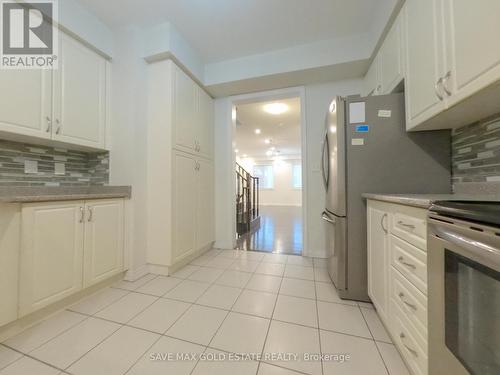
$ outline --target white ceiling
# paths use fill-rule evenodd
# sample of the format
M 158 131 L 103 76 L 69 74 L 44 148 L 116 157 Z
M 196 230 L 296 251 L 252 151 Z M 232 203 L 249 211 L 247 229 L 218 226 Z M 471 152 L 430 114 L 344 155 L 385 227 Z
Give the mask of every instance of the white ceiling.
M 168 21 L 174 25 L 201 56 L 205 63 L 211 63 L 319 41 L 361 34 L 370 33 L 375 26 L 377 10 L 385 4 L 395 0 L 140 0 L 79 0 L 80 3 L 92 12 L 106 24 L 113 28 L 128 26 L 150 27 Z
M 266 152 L 273 146 L 280 151 L 280 155 L 285 157 L 290 156 L 296 156 L 301 154 L 300 113 L 300 98 L 292 98 L 277 101 L 252 103 L 237 106 L 237 120 L 236 135 L 234 140 L 235 144 L 235 148 L 239 150 L 238 154 L 241 158 L 245 154 L 251 158 L 267 158 Z M 289 110 L 283 114 L 279 115 L 273 115 L 268 113 L 263 110 L 264 105 L 275 102 L 285 103 L 289 106 Z M 271 139 L 273 144 L 266 144 L 264 139 Z M 255 129 L 261 129 L 261 135 L 255 134 Z

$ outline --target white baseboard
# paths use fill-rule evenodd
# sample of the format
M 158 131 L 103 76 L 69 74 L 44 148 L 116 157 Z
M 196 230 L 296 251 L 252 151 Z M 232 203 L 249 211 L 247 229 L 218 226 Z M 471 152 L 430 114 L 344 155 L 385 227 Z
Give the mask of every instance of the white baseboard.
M 149 273 L 149 268 L 146 264 L 136 269 L 130 270 L 127 271 L 124 277 L 124 280 L 130 281 L 134 281 L 137 280 L 145 275 Z

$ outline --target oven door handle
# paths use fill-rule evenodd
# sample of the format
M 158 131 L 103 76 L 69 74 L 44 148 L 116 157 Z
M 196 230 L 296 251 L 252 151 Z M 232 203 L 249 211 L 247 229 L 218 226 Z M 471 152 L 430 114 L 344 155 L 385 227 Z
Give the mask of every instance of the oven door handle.
M 429 225 L 431 230 L 436 236 L 465 250 L 469 253 L 484 260 L 486 262 L 494 264 L 498 267 L 500 267 L 500 249 L 489 245 L 480 241 L 471 239 L 463 235 L 463 234 L 451 231 L 440 225 L 430 222 Z

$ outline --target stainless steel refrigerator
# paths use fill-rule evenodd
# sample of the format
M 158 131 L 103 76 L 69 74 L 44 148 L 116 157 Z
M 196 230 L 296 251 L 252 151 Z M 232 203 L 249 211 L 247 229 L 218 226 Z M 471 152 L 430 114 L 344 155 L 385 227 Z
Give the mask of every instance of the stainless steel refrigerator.
M 366 202 L 362 197 L 362 193 L 449 193 L 451 189 L 451 136 L 449 131 L 406 132 L 405 125 L 404 97 L 401 93 L 381 96 L 342 98 L 334 98 L 327 111 L 325 134 L 322 155 L 322 170 L 326 193 L 326 205 L 322 215 L 326 228 L 326 242 L 328 249 L 328 272 L 341 298 L 363 301 L 369 301 L 367 290 L 367 247 Z

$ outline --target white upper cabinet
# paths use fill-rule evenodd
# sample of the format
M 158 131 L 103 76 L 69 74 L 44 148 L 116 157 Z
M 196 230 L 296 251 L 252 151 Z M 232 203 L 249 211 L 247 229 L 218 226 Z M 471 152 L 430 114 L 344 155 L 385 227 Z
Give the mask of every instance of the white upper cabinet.
M 499 46 L 500 26 L 499 18 L 500 14 L 500 0 L 484 0 L 479 2 L 467 0 L 443 0 L 445 5 L 444 19 L 446 28 L 447 42 L 447 70 L 449 74 L 444 84 L 451 93 L 450 105 L 462 100 L 494 82 L 500 80 L 500 50 Z
M 174 105 L 174 137 L 176 147 L 182 150 L 190 152 L 195 151 L 197 147 L 196 138 L 196 122 L 197 100 L 197 89 L 195 83 L 179 68 L 174 64 L 172 64 L 174 71 L 174 93 L 173 97 Z
M 95 284 L 123 271 L 123 249 L 124 235 L 123 228 L 124 224 L 123 217 L 124 203 L 122 199 L 114 199 L 110 200 L 99 200 L 86 202 L 85 207 L 86 215 L 84 249 L 84 268 L 83 283 L 85 287 Z
M 214 106 L 212 98 L 202 89 L 198 87 L 198 107 L 196 124 L 197 128 L 196 132 L 197 136 L 198 152 L 203 156 L 209 158 L 213 158 L 214 138 Z
M 0 70 L 0 101 L 1 105 L 0 118 L 0 131 L 11 133 L 50 139 L 51 135 L 52 109 L 52 81 L 52 72 L 49 70 Z
M 0 112 L 0 131 L 14 139 L 33 143 L 37 139 L 49 139 L 67 144 L 99 149 L 106 149 L 105 141 L 107 110 L 107 76 L 108 62 L 100 55 L 64 33 L 60 31 L 59 66 L 57 70 L 0 70 L 0 101 L 2 110 Z
M 446 108 L 445 95 L 441 84 L 444 73 L 444 48 L 442 34 L 442 15 L 438 0 L 408 0 L 406 4 L 407 18 L 406 16 L 407 58 L 406 83 L 405 82 L 406 98 L 407 129 L 410 129 L 434 116 Z
M 362 96 L 379 95 L 383 92 L 381 90 L 382 88 L 380 83 L 379 66 L 378 54 L 374 59 L 368 71 L 365 76 L 364 81 L 364 91 L 362 92 Z
M 55 75 L 54 94 L 54 139 L 65 142 L 97 148 L 104 148 L 105 144 L 106 108 L 106 60 L 85 46 L 65 34 L 61 33 L 60 65 Z
M 405 12 L 402 11 L 396 20 L 386 37 L 385 41 L 381 47 L 378 55 L 379 77 L 379 90 L 386 95 L 392 92 L 404 78 L 404 56 L 403 29 Z

